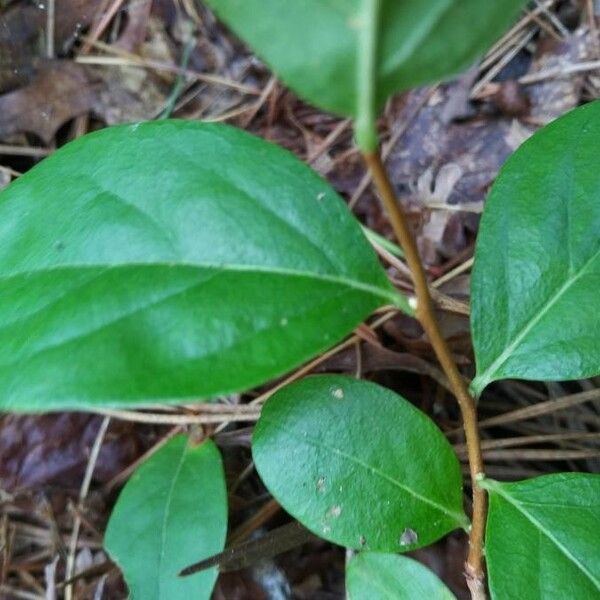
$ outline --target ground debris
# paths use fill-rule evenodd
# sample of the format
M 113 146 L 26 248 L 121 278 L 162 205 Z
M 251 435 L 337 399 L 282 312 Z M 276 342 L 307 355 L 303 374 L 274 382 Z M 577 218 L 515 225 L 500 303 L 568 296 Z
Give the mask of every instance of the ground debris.
M 41 489 L 49 485 L 76 489 L 80 483 L 87 464 L 89 450 L 93 443 L 101 421 L 100 417 L 77 413 L 62 413 L 54 415 L 34 416 L 7 415 L 0 417 L 0 487 L 6 491 L 16 491 L 24 489 Z M 140 441 L 131 426 L 117 422 L 110 428 L 101 450 L 94 474 L 96 481 L 106 482 L 134 461 L 140 453 Z
M 4 139 L 17 133 L 27 133 L 34 134 L 46 144 L 50 144 L 59 128 L 68 121 L 91 110 L 97 101 L 98 86 L 86 68 L 71 61 L 42 61 L 36 70 L 36 74 L 27 86 L 0 96 L 0 138 Z

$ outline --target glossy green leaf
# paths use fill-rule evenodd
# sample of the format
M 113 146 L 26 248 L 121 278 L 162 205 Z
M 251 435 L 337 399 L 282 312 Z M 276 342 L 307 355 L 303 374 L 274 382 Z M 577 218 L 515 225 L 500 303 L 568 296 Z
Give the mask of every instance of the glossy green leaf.
M 284 81 L 300 95 L 316 105 L 337 113 L 354 117 L 359 120 L 357 131 L 372 127 L 375 116 L 392 93 L 441 79 L 456 73 L 471 63 L 497 38 L 516 16 L 524 0 L 487 1 L 469 0 L 207 0 L 218 15 L 265 60 Z
M 351 559 L 346 570 L 346 589 L 349 600 L 456 600 L 455 597 L 433 572 L 417 561 L 407 557 L 395 554 L 384 554 L 368 552 L 361 552 Z
M 598 316 L 600 280 L 600 170 L 597 166 L 600 149 L 600 101 L 574 110 L 538 132 L 520 147 L 503 168 L 487 201 L 479 232 L 471 288 L 471 318 L 477 367 L 477 375 L 472 385 L 477 395 L 491 381 L 510 377 L 540 380 L 559 380 L 589 377 L 600 373 L 600 320 Z
M 69 144 L 15 182 L 0 197 L 0 410 L 44 410 L 141 403 L 189 401 L 252 387 L 294 367 L 341 339 L 375 308 L 391 302 L 406 308 L 406 303 L 392 287 L 359 227 L 339 197 L 321 178 L 283 149 L 227 126 L 177 120 L 108 128 Z
M 486 479 L 481 484 L 489 491 L 490 501 L 486 535 L 486 555 L 490 588 L 494 600 L 528 600 L 589 599 L 600 598 L 600 475 L 565 473 L 538 477 L 533 479 L 514 483 L 502 483 Z
M 131 600 L 209 600 L 217 575 L 216 568 L 184 578 L 177 576 L 180 570 L 192 563 L 222 551 L 224 546 L 227 526 L 227 498 L 223 467 L 219 452 L 213 441 L 207 440 L 196 446 L 192 445 L 185 434 L 175 437 L 140 466 L 130 479 L 121 493 L 110 519 L 104 540 L 105 548 L 122 570 L 129 589 Z
M 346 547 L 392 552 L 408 550 L 430 544 L 452 530 L 467 524 L 462 508 L 462 478 L 459 463 L 449 443 L 434 423 L 411 404 L 393 392 L 372 383 L 341 376 L 316 376 L 304 379 L 280 390 L 267 401 L 256 427 L 253 440 L 253 455 L 257 469 L 265 485 L 281 505 L 300 522 L 319 536 Z

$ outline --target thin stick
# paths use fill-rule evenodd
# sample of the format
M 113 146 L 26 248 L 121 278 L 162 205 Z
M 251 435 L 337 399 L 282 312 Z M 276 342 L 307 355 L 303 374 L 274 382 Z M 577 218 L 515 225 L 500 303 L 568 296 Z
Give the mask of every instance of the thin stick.
M 79 498 L 79 507 L 81 507 L 84 501 L 87 496 L 96 464 L 104 438 L 110 422 L 110 417 L 105 417 L 101 423 L 100 427 L 91 450 L 84 478 L 81 486 Z M 65 579 L 69 579 L 72 577 L 75 565 L 75 558 L 78 542 L 79 533 L 81 526 L 81 515 L 77 511 L 69 546 L 69 553 L 66 566 L 65 575 Z M 64 596 L 66 600 L 71 600 L 72 596 L 72 585 L 65 586 Z
M 478 480 L 484 472 L 477 418 L 476 405 L 468 390 L 467 386 L 454 361 L 436 319 L 425 273 L 415 242 L 403 211 L 396 198 L 386 170 L 378 152 L 363 154 L 377 189 L 385 207 L 391 224 L 405 254 L 406 261 L 412 273 L 417 301 L 415 312 L 428 337 L 456 397 L 462 414 L 473 492 L 473 507 L 472 524 L 469 537 L 469 551 L 466 566 L 467 581 L 473 600 L 484 600 L 486 596 L 484 581 L 483 557 L 483 542 L 487 508 L 486 492 L 478 486 Z
M 332 146 L 337 139 L 347 128 L 351 123 L 351 119 L 346 119 L 337 124 L 337 125 L 315 149 L 307 156 L 306 161 L 307 163 L 311 164 L 317 160 L 326 150 Z
M 582 403 L 600 400 L 600 389 L 594 389 L 542 402 L 483 420 L 479 424 L 480 428 L 485 428 L 508 424 L 538 417 L 544 415 L 567 409 Z
M 452 279 L 468 270 L 472 267 L 474 262 L 474 258 L 472 257 L 467 260 L 453 269 L 441 276 L 432 283 L 432 288 L 438 288 Z
M 48 0 L 47 9 L 46 39 L 46 57 L 49 59 L 54 59 L 55 49 L 54 41 L 55 37 L 55 0 Z
M 100 18 L 96 26 L 91 33 L 88 39 L 84 40 L 84 45 L 82 50 L 82 54 L 87 54 L 90 52 L 92 44 L 97 41 L 108 26 L 113 18 L 121 8 L 125 0 L 115 0 L 105 13 Z
M 128 66 L 168 72 L 187 77 L 201 82 L 218 85 L 235 89 L 245 94 L 252 95 L 259 95 L 259 92 L 254 88 L 217 75 L 198 72 L 194 70 L 163 62 L 151 60 L 147 60 L 128 53 L 128 57 L 114 56 L 90 55 L 81 55 L 75 58 L 75 62 L 82 64 L 100 65 L 107 66 Z
M 587 11 L 589 23 L 590 31 L 590 35 L 592 43 L 593 48 L 596 56 L 600 55 L 600 38 L 598 34 L 598 28 L 596 20 L 596 10 L 594 4 L 594 0 L 587 0 Z
M 15 145 L 0 144 L 0 154 L 12 156 L 46 157 L 51 154 L 52 150 L 40 147 L 30 147 Z
M 554 442 L 564 442 L 572 440 L 578 442 L 586 440 L 591 440 L 593 441 L 600 440 L 600 433 L 596 432 L 591 432 L 585 433 L 578 431 L 569 433 L 543 434 L 505 438 L 499 439 L 483 440 L 481 445 L 484 452 L 488 450 L 523 446 L 533 444 L 538 444 Z M 466 454 L 466 446 L 463 444 L 458 444 L 453 447 L 458 454 Z
M 229 411 L 225 411 L 221 414 L 162 414 L 150 413 L 126 410 L 95 408 L 93 412 L 114 418 L 126 421 L 159 425 L 184 425 L 221 423 L 225 421 L 230 422 L 252 422 L 257 421 L 260 415 L 260 408 L 247 409 L 246 405 L 240 405 L 238 414 Z

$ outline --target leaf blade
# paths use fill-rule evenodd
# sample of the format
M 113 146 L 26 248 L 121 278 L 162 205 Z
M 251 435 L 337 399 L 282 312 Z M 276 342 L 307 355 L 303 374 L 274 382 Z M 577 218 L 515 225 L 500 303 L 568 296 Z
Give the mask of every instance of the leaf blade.
M 402 551 L 428 544 L 454 528 L 465 526 L 466 518 L 462 510 L 462 479 L 457 460 L 446 440 L 431 421 L 399 396 L 374 384 L 339 376 L 314 376 L 286 387 L 271 397 L 264 408 L 253 437 L 253 455 L 258 472 L 270 491 L 286 510 L 314 533 L 341 545 L 380 551 Z M 372 440 L 374 430 L 379 436 Z
M 224 548 L 227 520 L 227 500 L 223 468 L 219 452 L 213 442 L 208 440 L 196 447 L 190 446 L 187 436 L 180 435 L 175 437 L 138 468 L 121 493 L 110 519 L 105 536 L 105 547 L 123 571 L 132 598 L 167 599 L 210 598 L 218 570 L 212 569 L 187 578 L 178 577 L 179 571 L 194 559 L 211 556 Z
M 600 281 L 600 213 L 597 190 L 600 180 L 591 166 L 597 153 L 599 103 L 592 103 L 565 115 L 533 136 L 506 163 L 488 199 L 481 224 L 472 279 L 472 325 L 478 374 L 471 386 L 478 395 L 490 381 L 510 377 L 551 380 L 584 378 L 600 373 L 600 357 L 595 340 L 600 330 L 595 314 L 597 285 Z
M 580 597 L 592 597 L 600 592 L 600 563 L 595 550 L 599 541 L 600 507 L 598 500 L 600 489 L 600 476 L 575 473 L 561 473 L 508 484 L 486 479 L 481 483 L 490 493 L 490 507 L 486 538 L 486 551 L 491 590 L 494 598 L 512 597 L 518 589 L 525 600 L 540 600 L 559 596 Z
M 209 0 L 209 4 L 221 18 L 261 56 L 285 82 L 301 96 L 322 108 L 357 119 L 357 133 L 362 139 L 362 132 L 366 131 L 364 144 L 358 139 L 364 150 L 373 149 L 371 135 L 375 117 L 392 93 L 448 77 L 468 66 L 516 16 L 524 1 L 517 0 L 501 3 L 482 3 L 475 0 L 438 0 L 398 2 L 391 0 L 358 0 L 350 2 L 311 0 L 300 3 L 289 0 L 246 1 L 240 0 Z M 475 32 L 470 25 L 473 19 L 477 19 L 478 27 Z
M 416 598 L 429 598 L 433 600 L 457 600 L 450 590 L 432 572 L 420 563 L 408 557 L 394 554 L 382 554 L 367 552 L 362 552 L 351 559 L 346 570 L 346 587 L 349 600 L 360 600 L 367 598 L 374 600 L 412 600 Z
M 0 194 L 0 357 L 1 407 L 13 410 L 74 409 L 96 404 L 111 405 L 196 400 L 252 387 L 290 369 L 338 341 L 374 309 L 386 303 L 408 306 L 391 286 L 359 228 L 330 187 L 287 152 L 233 128 L 188 122 L 165 121 L 103 130 L 66 146 Z

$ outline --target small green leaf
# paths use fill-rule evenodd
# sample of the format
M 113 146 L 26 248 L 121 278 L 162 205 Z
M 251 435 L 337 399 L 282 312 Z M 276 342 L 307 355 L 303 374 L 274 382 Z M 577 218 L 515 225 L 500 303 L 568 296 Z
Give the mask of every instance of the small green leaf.
M 490 501 L 486 535 L 486 553 L 490 589 L 495 600 L 527 600 L 590 599 L 600 597 L 600 475 L 565 473 L 544 476 L 514 483 L 502 483 L 487 479 L 480 484 L 489 491 Z
M 349 600 L 457 600 L 454 596 L 435 574 L 420 563 L 410 558 L 394 554 L 382 554 L 367 552 L 361 552 L 350 560 L 346 573 L 346 587 Z
M 575 110 L 542 129 L 520 147 L 503 168 L 487 201 L 478 237 L 471 288 L 471 318 L 478 375 L 471 386 L 477 395 L 491 381 L 510 377 L 539 380 L 560 380 L 590 377 L 600 373 L 600 320 L 598 316 L 598 291 L 600 287 L 600 170 L 597 166 L 600 149 L 600 102 L 593 102 Z
M 197 446 L 192 446 L 185 435 L 175 437 L 138 468 L 121 493 L 110 519 L 104 541 L 106 549 L 123 571 L 132 600 L 209 600 L 217 575 L 216 568 L 184 578 L 177 576 L 180 570 L 192 563 L 215 554 L 223 550 L 227 526 L 227 498 L 223 468 L 219 451 L 213 442 L 208 440 Z
M 268 489 L 282 506 L 305 526 L 321 537 L 347 547 L 396 552 L 428 545 L 452 530 L 467 524 L 462 507 L 462 478 L 459 463 L 450 445 L 433 421 L 400 396 L 375 384 L 341 376 L 316 376 L 307 378 L 284 388 L 272 396 L 264 407 L 253 437 L 253 455 L 258 472 Z
M 471 0 L 207 0 L 209 4 L 224 21 L 257 52 L 290 87 L 307 100 L 327 110 L 355 118 L 359 145 L 367 150 L 374 146 L 374 120 L 389 96 L 395 92 L 438 80 L 455 74 L 475 60 L 503 31 L 515 17 L 524 0 L 485 1 Z
M 125 404 L 192 401 L 253 387 L 296 366 L 340 340 L 375 308 L 391 302 L 408 310 L 406 301 L 393 289 L 353 216 L 330 186 L 288 152 L 232 127 L 187 121 L 164 121 L 105 129 L 70 143 L 0 193 L 0 408 L 4 410 L 49 410 Z

